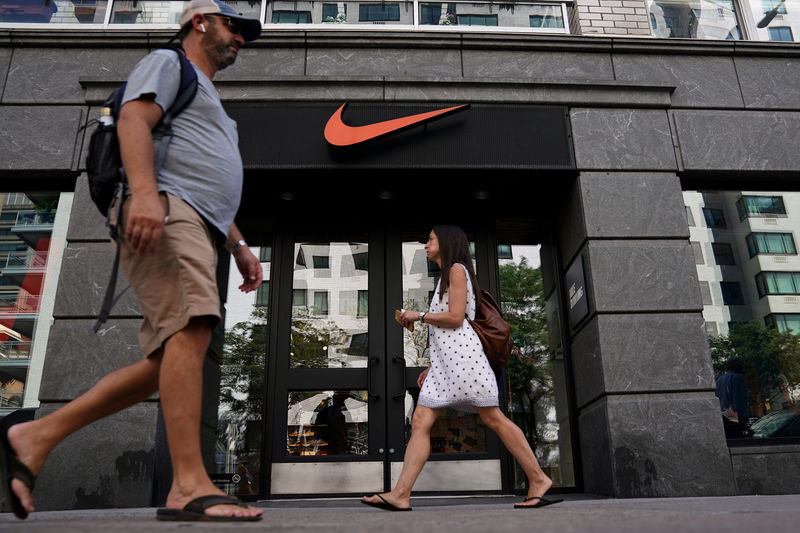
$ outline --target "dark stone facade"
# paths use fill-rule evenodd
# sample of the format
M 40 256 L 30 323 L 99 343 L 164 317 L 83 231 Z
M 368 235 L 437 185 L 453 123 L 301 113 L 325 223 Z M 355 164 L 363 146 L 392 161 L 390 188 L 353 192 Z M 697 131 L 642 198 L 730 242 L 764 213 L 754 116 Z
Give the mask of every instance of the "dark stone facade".
M 783 43 L 697 42 L 595 37 L 442 33 L 290 31 L 269 33 L 241 52 L 239 61 L 215 80 L 223 101 L 284 102 L 361 100 L 383 102 L 458 101 L 515 104 L 555 104 L 568 106 L 578 177 L 561 202 L 557 251 L 565 267 L 580 255 L 585 271 L 590 314 L 568 338 L 585 491 L 621 497 L 717 495 L 800 492 L 800 475 L 785 475 L 800 455 L 800 446 L 728 448 L 723 433 L 702 316 L 702 305 L 681 194 L 682 183 L 757 187 L 759 181 L 796 190 L 800 158 L 800 45 Z M 76 190 L 40 394 L 42 415 L 82 393 L 107 372 L 141 356 L 136 341 L 138 310 L 134 296 L 125 296 L 98 337 L 91 332 L 111 259 L 105 231 L 80 175 L 87 136 L 77 129 L 99 113 L 97 107 L 142 56 L 168 39 L 169 32 L 0 31 L 0 177 L 8 186 Z M 157 397 L 71 436 L 49 459 L 36 488 L 40 509 L 149 505 L 159 499 L 153 496 L 156 453 Z M 213 440 L 218 372 L 207 372 L 204 441 Z M 212 354 L 208 370 L 217 369 Z

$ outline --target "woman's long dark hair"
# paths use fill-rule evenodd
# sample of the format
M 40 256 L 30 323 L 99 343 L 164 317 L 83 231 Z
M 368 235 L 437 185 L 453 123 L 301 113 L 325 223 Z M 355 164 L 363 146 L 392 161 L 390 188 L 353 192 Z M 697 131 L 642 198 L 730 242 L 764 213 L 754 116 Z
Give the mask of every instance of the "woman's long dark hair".
M 473 288 L 477 308 L 481 302 L 481 296 L 469 247 L 469 242 L 465 233 L 460 227 L 452 225 L 437 225 L 431 229 L 438 239 L 441 262 L 441 269 L 440 302 L 449 287 L 449 275 L 451 267 L 459 262 L 465 266 Z

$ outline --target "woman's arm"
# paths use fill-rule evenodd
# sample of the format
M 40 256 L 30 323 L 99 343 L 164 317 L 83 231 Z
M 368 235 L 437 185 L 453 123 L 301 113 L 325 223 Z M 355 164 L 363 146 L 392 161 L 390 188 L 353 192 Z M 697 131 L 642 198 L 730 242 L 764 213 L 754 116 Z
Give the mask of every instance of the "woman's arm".
M 462 324 L 466 314 L 467 296 L 467 281 L 466 272 L 463 266 L 457 264 L 452 266 L 449 275 L 449 307 L 448 311 L 439 313 L 426 313 L 424 317 L 424 322 L 436 326 L 446 328 L 451 328 L 458 327 Z M 401 314 L 401 319 L 405 321 L 404 325 L 419 319 L 419 311 L 407 310 Z

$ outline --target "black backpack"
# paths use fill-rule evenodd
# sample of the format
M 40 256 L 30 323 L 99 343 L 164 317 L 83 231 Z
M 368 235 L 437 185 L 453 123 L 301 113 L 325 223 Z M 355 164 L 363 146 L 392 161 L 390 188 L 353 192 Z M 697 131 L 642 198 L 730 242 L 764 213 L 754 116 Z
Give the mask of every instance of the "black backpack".
M 118 242 L 118 232 L 115 224 L 111 223 L 109 212 L 113 200 L 117 198 L 117 205 L 121 205 L 127 186 L 124 169 L 122 164 L 116 127 L 127 82 L 112 92 L 104 104 L 104 114 L 108 113 L 112 119 L 108 125 L 97 119 L 97 126 L 90 139 L 86 165 L 91 198 L 104 217 L 112 239 Z M 185 109 L 193 100 L 197 91 L 198 83 L 197 73 L 181 49 L 175 48 L 165 48 L 177 53 L 180 63 L 180 82 L 176 99 L 166 111 L 153 131 L 161 133 L 162 137 L 154 163 L 156 175 L 161 167 L 172 137 L 171 125 L 175 117 Z M 118 273 L 120 250 L 118 245 L 109 283 L 99 315 L 93 329 L 96 333 L 103 323 L 107 320 L 111 310 L 127 288 L 114 298 L 114 292 Z

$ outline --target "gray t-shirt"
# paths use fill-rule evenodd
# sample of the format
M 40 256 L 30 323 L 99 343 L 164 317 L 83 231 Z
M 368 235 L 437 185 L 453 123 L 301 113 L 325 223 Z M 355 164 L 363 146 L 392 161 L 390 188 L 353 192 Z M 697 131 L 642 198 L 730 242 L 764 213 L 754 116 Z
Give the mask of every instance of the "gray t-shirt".
M 173 137 L 157 177 L 158 191 L 171 193 L 183 199 L 211 224 L 227 236 L 241 200 L 243 173 L 242 163 L 238 145 L 237 125 L 224 111 L 214 85 L 200 69 L 193 65 L 198 77 L 198 89 L 194 100 L 172 122 Z M 155 102 L 165 111 L 175 100 L 180 84 L 180 62 L 175 52 L 168 50 L 156 50 L 141 60 L 135 67 L 129 77 L 122 104 L 148 94 L 155 95 Z M 154 150 L 158 151 L 160 136 L 154 133 Z

